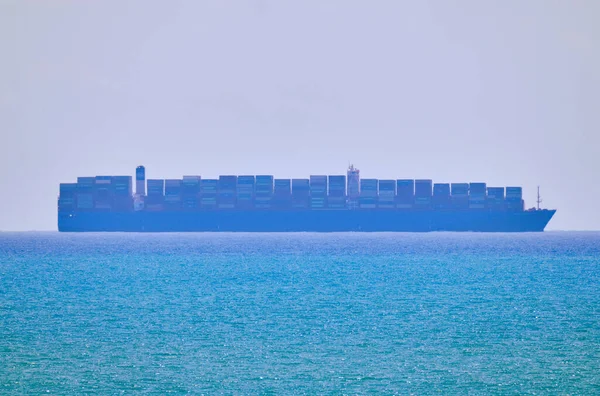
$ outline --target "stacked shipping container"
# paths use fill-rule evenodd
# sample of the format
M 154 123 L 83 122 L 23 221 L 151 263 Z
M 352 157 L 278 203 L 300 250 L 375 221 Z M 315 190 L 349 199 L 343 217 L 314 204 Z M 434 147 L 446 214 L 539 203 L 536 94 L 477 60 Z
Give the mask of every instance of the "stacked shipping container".
M 273 188 L 274 180 L 272 175 L 257 175 L 255 181 L 256 179 L 255 196 L 255 207 L 258 208 L 265 209 L 270 208 L 273 196 Z
M 165 209 L 170 210 L 180 210 L 182 207 L 182 179 L 165 179 L 165 190 L 164 203 Z
M 287 208 L 291 206 L 291 179 L 274 179 L 274 187 L 273 206 L 278 209 L 282 209 Z
M 256 181 L 255 176 L 244 175 L 242 176 L 238 176 L 237 181 L 237 203 L 236 207 L 242 209 L 249 209 L 254 208 L 255 186 Z
M 58 212 L 69 212 L 74 211 L 77 207 L 76 203 L 77 201 L 77 183 L 60 183 L 59 187 Z
M 415 181 L 408 179 L 400 179 L 396 181 L 397 185 L 397 190 L 396 207 L 400 209 L 409 209 L 413 208 L 415 196 Z
M 219 181 L 216 179 L 200 179 L 200 208 L 206 210 L 211 210 L 217 208 L 217 194 Z
M 121 212 L 124 211 L 129 211 L 133 209 L 133 180 L 131 176 L 113 176 L 112 183 L 114 190 L 113 210 Z
M 113 191 L 112 180 L 112 176 L 95 176 L 94 193 L 93 191 L 94 199 L 94 209 L 99 210 L 111 210 L 112 208 L 114 198 Z
M 437 183 L 433 185 L 433 194 L 432 203 L 434 209 L 442 210 L 451 209 L 451 189 L 450 184 L 446 183 Z
M 147 183 L 147 195 L 144 202 L 146 210 L 155 211 L 160 211 L 164 209 L 164 193 L 165 181 L 157 179 L 148 179 L 146 183 Z
M 310 184 L 310 205 L 311 209 L 323 209 L 327 207 L 327 197 L 328 191 L 327 176 L 317 175 L 311 175 L 309 180 Z
M 231 209 L 235 208 L 236 204 L 237 177 L 233 175 L 225 175 L 223 176 L 219 176 L 218 189 L 217 204 L 218 208 L 223 209 Z
M 487 187 L 486 183 L 433 183 L 428 179 L 413 180 L 409 179 L 388 180 L 360 179 L 358 169 L 350 168 L 347 175 L 311 175 L 309 179 L 274 179 L 272 175 L 223 175 L 217 179 L 203 179 L 199 176 L 185 176 L 181 179 L 157 180 L 153 179 L 145 180 L 144 167 L 137 167 L 136 172 L 136 189 L 147 193 L 138 200 L 142 200 L 147 211 L 199 210 L 232 209 L 246 210 L 275 208 L 280 209 L 342 209 L 346 208 L 381 209 L 392 209 L 479 210 L 488 209 L 494 211 L 503 210 L 520 211 L 524 209 L 521 187 Z M 128 211 L 133 210 L 133 180 L 131 176 L 98 176 L 94 177 L 79 177 L 76 183 L 61 183 L 58 206 L 60 212 L 99 210 Z M 142 180 L 146 181 L 146 186 L 139 185 Z
M 378 197 L 378 186 L 379 180 L 375 179 L 360 179 L 360 189 L 359 208 L 372 209 L 377 207 Z
M 426 179 L 415 180 L 415 202 L 414 207 L 417 209 L 430 209 L 432 202 L 432 180 Z
M 486 205 L 486 191 L 487 193 L 486 183 L 473 183 L 473 182 L 469 184 L 469 209 L 485 209 Z
M 308 208 L 310 199 L 310 179 L 292 179 L 292 201 L 291 203 L 293 208 L 301 209 L 302 208 Z
M 503 210 L 505 205 L 504 192 L 504 187 L 487 187 L 487 195 L 486 206 L 491 210 Z
M 77 177 L 77 187 L 76 204 L 77 210 L 85 211 L 89 211 L 94 209 L 94 195 L 95 177 Z
M 184 210 L 195 210 L 199 208 L 200 202 L 200 184 L 201 176 L 183 176 L 182 185 L 182 206 Z
M 468 209 L 469 205 L 469 183 L 451 183 L 451 201 L 452 209 L 457 210 L 464 210 Z
M 393 209 L 396 204 L 396 180 L 379 180 L 379 186 L 378 207 L 386 209 Z
M 328 207 L 331 209 L 342 209 L 346 207 L 346 176 L 342 175 L 330 175 L 328 178 L 329 185 L 328 202 Z
M 510 211 L 519 211 L 524 209 L 524 203 L 522 199 L 522 187 L 506 187 L 506 209 Z

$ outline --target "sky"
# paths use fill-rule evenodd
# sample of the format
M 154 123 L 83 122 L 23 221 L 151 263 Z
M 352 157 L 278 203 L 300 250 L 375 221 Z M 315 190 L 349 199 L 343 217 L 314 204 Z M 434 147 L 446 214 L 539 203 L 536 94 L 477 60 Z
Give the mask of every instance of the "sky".
M 0 0 L 0 230 L 56 230 L 56 204 L 59 182 L 74 182 L 78 176 L 134 174 L 135 166 L 145 164 L 149 178 L 179 178 L 183 175 L 273 174 L 277 177 L 307 177 L 311 174 L 343 174 L 351 162 L 368 178 L 427 178 L 439 182 L 483 181 L 495 186 L 522 185 L 527 207 L 535 206 L 536 186 L 541 186 L 542 206 L 559 209 L 546 230 L 600 230 L 600 24 L 599 0 L 416 1 L 292 0 L 138 1 Z

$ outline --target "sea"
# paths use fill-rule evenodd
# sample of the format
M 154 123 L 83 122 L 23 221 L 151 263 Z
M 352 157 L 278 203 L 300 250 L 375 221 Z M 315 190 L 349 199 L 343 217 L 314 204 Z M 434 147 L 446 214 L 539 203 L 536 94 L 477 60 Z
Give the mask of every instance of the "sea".
M 507 234 L 454 233 L 210 234 L 69 234 L 49 233 L 0 233 L 0 394 L 168 394 L 243 395 L 390 394 L 581 395 L 600 394 L 600 232 L 558 232 Z

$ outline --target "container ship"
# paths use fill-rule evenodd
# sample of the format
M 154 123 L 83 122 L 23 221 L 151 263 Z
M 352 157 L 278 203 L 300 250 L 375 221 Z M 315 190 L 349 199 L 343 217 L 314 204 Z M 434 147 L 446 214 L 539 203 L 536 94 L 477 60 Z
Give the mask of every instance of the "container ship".
M 428 179 L 361 179 L 359 170 L 350 165 L 345 175 L 314 175 L 304 179 L 277 179 L 270 175 L 224 175 L 214 179 L 204 179 L 199 176 L 184 176 L 180 179 L 146 179 L 145 166 L 138 166 L 135 172 L 135 194 L 132 176 L 110 176 L 78 177 L 76 183 L 60 183 L 58 200 L 58 230 L 64 232 L 347 232 L 376 232 L 381 231 L 406 232 L 457 231 L 494 232 L 542 232 L 556 211 L 539 208 L 539 192 L 537 208 L 525 210 L 521 187 L 490 187 L 482 182 L 460 183 L 434 183 Z

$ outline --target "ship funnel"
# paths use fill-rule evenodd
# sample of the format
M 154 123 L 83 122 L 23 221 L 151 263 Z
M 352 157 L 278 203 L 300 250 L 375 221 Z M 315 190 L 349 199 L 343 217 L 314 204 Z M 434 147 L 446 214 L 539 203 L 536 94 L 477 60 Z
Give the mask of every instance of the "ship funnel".
M 140 165 L 136 169 L 136 195 L 139 196 L 144 196 L 146 195 L 145 188 L 145 167 Z

